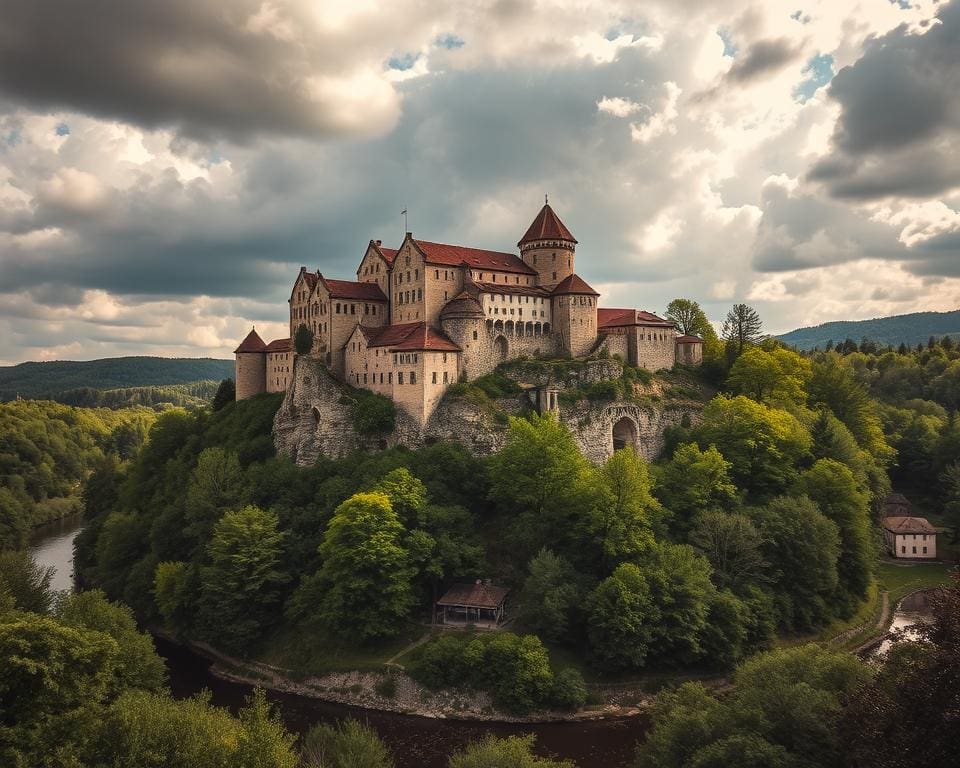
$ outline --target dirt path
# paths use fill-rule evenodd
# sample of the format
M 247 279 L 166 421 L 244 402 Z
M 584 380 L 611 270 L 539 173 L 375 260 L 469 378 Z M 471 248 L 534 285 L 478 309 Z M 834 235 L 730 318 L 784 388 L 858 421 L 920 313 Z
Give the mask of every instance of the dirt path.
M 881 608 L 879 617 L 873 626 L 874 632 L 884 632 L 889 624 L 890 620 L 890 607 L 889 592 L 885 590 L 881 593 Z M 832 645 L 841 645 L 845 643 L 849 640 L 867 630 L 871 626 L 869 621 L 849 629 L 831 638 L 827 642 Z

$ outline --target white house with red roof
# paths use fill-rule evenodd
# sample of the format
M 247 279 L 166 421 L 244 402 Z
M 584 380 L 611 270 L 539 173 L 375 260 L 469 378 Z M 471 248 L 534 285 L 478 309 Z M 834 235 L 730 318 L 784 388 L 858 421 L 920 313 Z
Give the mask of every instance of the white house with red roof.
M 459 380 L 473 379 L 492 371 L 500 362 L 519 357 L 584 357 L 602 352 L 619 355 L 628 364 L 653 370 L 672 367 L 675 363 L 698 364 L 702 358 L 702 339 L 679 335 L 670 321 L 643 310 L 599 308 L 599 294 L 575 270 L 576 238 L 546 203 L 518 243 L 518 254 L 420 240 L 408 232 L 397 249 L 385 248 L 380 240 L 370 241 L 358 268 L 356 281 L 334 280 L 300 267 L 289 298 L 289 338 L 265 344 L 253 330 L 237 349 L 237 400 L 265 391 L 280 391 L 289 387 L 293 338 L 301 325 L 313 332 L 313 354 L 336 376 L 352 386 L 365 388 L 389 397 L 422 424 L 427 421 L 449 385 Z

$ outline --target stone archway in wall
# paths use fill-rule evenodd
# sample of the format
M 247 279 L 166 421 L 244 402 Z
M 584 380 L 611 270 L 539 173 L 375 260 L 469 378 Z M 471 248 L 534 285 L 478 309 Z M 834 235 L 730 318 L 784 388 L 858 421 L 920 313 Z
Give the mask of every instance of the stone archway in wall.
M 613 451 L 619 450 L 630 446 L 639 452 L 638 437 L 638 429 L 636 424 L 633 419 L 624 416 L 613 424 L 612 431 Z
M 506 360 L 508 353 L 508 343 L 506 338 L 501 335 L 496 338 L 494 342 L 494 349 L 499 360 Z

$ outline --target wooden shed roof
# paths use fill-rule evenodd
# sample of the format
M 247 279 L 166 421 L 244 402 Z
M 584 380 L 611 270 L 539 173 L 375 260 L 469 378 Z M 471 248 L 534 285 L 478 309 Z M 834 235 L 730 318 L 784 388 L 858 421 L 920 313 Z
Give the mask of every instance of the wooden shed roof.
M 455 584 L 436 603 L 440 606 L 463 606 L 473 608 L 495 609 L 501 605 L 510 590 L 506 588 L 480 583 L 471 584 Z

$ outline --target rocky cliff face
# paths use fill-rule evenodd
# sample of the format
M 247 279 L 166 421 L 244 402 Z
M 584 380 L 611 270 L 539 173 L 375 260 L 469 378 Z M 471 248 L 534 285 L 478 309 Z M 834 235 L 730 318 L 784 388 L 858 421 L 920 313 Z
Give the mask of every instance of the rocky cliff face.
M 703 404 L 688 398 L 633 397 L 599 402 L 575 397 L 578 389 L 603 381 L 622 377 L 624 367 L 615 360 L 598 360 L 579 365 L 554 368 L 534 364 L 514 367 L 505 375 L 523 385 L 523 393 L 492 399 L 467 395 L 446 396 L 423 428 L 401 410 L 397 412 L 396 428 L 389 434 L 371 437 L 359 434 L 354 427 L 349 402 L 349 389 L 333 378 L 318 360 L 296 357 L 291 385 L 274 421 L 274 441 L 279 453 L 293 458 L 300 466 L 314 463 L 319 456 L 341 457 L 357 451 L 375 451 L 399 445 L 414 448 L 433 442 L 450 440 L 460 442 L 476 455 L 487 455 L 501 449 L 506 439 L 509 417 L 533 412 L 538 387 L 566 392 L 554 412 L 571 430 L 585 457 L 598 463 L 613 453 L 616 438 L 632 445 L 650 461 L 662 451 L 666 428 L 697 423 Z M 651 388 L 654 393 L 664 390 L 656 381 Z

